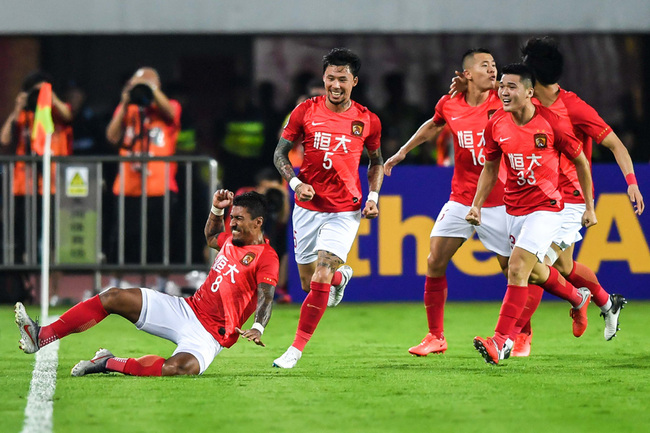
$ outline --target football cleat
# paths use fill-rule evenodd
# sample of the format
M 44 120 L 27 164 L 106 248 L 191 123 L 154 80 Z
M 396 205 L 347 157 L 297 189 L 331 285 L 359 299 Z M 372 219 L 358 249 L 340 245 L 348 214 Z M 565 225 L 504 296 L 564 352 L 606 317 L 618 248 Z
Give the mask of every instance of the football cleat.
M 20 302 L 15 303 L 15 321 L 19 329 L 21 336 L 19 347 L 26 353 L 35 353 L 40 349 L 38 336 L 40 331 L 40 327 L 38 323 L 30 318 L 26 312 L 24 305 Z
M 485 362 L 493 365 L 497 365 L 500 359 L 504 359 L 503 350 L 499 350 L 495 341 L 490 337 L 486 339 L 478 336 L 474 338 L 474 346 L 484 358 Z
M 351 278 L 353 271 L 351 267 L 347 265 L 343 265 L 337 269 L 342 275 L 342 279 L 340 284 L 335 286 L 333 285 L 331 286 L 328 300 L 328 307 L 334 307 L 338 305 L 342 300 L 344 295 L 344 291 L 347 285 Z
M 274 360 L 272 366 L 277 368 L 290 369 L 294 367 L 302 356 L 302 352 L 293 346 L 290 346 L 284 354 L 280 357 Z
M 601 312 L 600 316 L 602 316 L 605 321 L 604 338 L 609 341 L 616 336 L 616 333 L 619 329 L 619 324 L 618 319 L 621 311 L 627 302 L 623 296 L 619 294 L 611 294 L 610 299 L 612 304 L 610 308 L 607 312 Z
M 587 309 L 589 304 L 591 300 L 591 293 L 586 287 L 582 287 L 577 289 L 579 291 L 583 298 L 582 302 L 576 307 L 572 307 L 570 310 L 570 316 L 573 320 L 573 334 L 576 338 L 582 336 L 586 329 L 588 324 Z
M 513 349 L 514 343 L 509 337 L 505 342 L 502 350 L 500 353 L 500 360 L 507 359 L 510 357 Z
M 531 347 L 532 335 L 532 330 L 530 334 L 520 333 L 516 336 L 511 354 L 511 356 L 516 357 L 527 357 L 530 355 Z
M 421 356 L 425 356 L 431 353 L 443 354 L 447 349 L 447 344 L 446 340 L 443 335 L 440 339 L 429 332 L 425 337 L 420 344 L 412 347 L 408 350 L 412 355 Z
M 106 365 L 108 360 L 115 357 L 108 349 L 100 348 L 95 354 L 94 358 L 86 361 L 82 360 L 73 367 L 71 371 L 71 375 L 77 377 L 83 376 L 88 374 L 107 373 Z

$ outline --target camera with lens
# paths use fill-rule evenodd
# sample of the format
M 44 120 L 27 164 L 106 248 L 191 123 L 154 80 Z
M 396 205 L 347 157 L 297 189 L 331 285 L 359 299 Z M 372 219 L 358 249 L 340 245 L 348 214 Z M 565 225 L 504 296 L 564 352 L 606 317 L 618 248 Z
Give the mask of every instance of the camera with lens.
M 140 83 L 132 87 L 129 94 L 130 103 L 137 105 L 141 107 L 149 107 L 154 100 L 153 92 L 150 86 Z
M 35 112 L 37 107 L 38 98 L 40 89 L 38 88 L 34 88 L 29 91 L 25 108 L 26 111 Z

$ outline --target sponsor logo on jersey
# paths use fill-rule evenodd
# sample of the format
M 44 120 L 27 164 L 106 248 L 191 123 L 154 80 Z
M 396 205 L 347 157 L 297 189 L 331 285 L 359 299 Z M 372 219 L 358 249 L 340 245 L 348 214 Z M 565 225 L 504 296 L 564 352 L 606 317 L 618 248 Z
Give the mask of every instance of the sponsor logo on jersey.
M 363 132 L 364 127 L 364 123 L 360 121 L 353 121 L 351 126 L 352 130 L 352 134 L 356 136 L 361 136 Z
M 255 258 L 255 253 L 251 252 L 249 252 L 241 259 L 241 263 L 246 266 L 250 265 L 253 261 Z
M 539 133 L 534 135 L 534 140 L 536 149 L 537 148 L 546 148 L 547 146 L 547 135 L 544 133 Z

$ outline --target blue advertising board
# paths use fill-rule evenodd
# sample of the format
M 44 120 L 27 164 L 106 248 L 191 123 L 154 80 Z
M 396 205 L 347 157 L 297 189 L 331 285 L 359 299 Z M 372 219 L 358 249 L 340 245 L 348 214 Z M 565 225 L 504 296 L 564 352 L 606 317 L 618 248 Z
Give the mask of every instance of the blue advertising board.
M 430 232 L 437 215 L 449 196 L 453 168 L 424 166 L 397 166 L 390 177 L 385 177 L 379 200 L 380 216 L 374 220 L 362 220 L 357 238 L 346 261 L 354 270 L 354 276 L 345 293 L 346 302 L 405 301 L 422 301 Z M 650 251 L 648 240 L 650 233 L 650 210 L 637 218 L 626 194 L 627 186 L 617 164 L 596 164 L 593 168 L 598 225 L 583 231 L 584 239 L 576 245 L 574 258 L 594 270 L 604 288 L 611 293 L 622 293 L 629 299 L 650 299 Z M 501 273 L 493 253 L 485 250 L 478 238 L 467 240 L 451 261 L 447 272 L 449 300 L 501 300 L 506 288 L 506 279 Z M 304 298 L 300 285 L 296 264 L 290 247 L 289 256 L 289 289 L 296 302 Z M 650 166 L 640 165 L 635 167 L 638 183 L 650 201 Z M 364 167 L 361 172 L 362 185 L 367 189 L 366 172 Z M 291 226 L 287 232 L 292 236 Z

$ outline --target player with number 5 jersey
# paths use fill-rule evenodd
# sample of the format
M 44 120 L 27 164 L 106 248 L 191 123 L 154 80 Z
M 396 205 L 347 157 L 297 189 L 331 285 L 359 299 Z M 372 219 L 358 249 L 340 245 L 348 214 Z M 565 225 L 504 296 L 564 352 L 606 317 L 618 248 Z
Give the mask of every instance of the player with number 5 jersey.
M 360 59 L 356 54 L 346 48 L 334 48 L 323 59 L 323 78 L 326 94 L 306 100 L 295 108 L 291 114 L 276 148 L 274 162 L 277 169 L 295 192 L 296 204 L 293 213 L 294 250 L 303 290 L 308 293 L 301 308 L 297 332 L 293 343 L 284 354 L 273 362 L 273 366 L 280 368 L 293 368 L 298 362 L 307 343 L 311 338 L 326 308 L 338 305 L 343 297 L 344 290 L 352 274 L 352 268 L 344 264 L 357 233 L 362 216 L 369 219 L 378 217 L 378 196 L 383 178 L 383 161 L 380 147 L 381 125 L 377 116 L 365 107 L 350 99 L 352 90 L 358 82 Z M 288 158 L 294 140 L 302 137 L 305 154 L 297 177 Z M 369 192 L 362 211 L 363 198 L 358 168 L 365 147 L 369 158 L 368 178 Z

